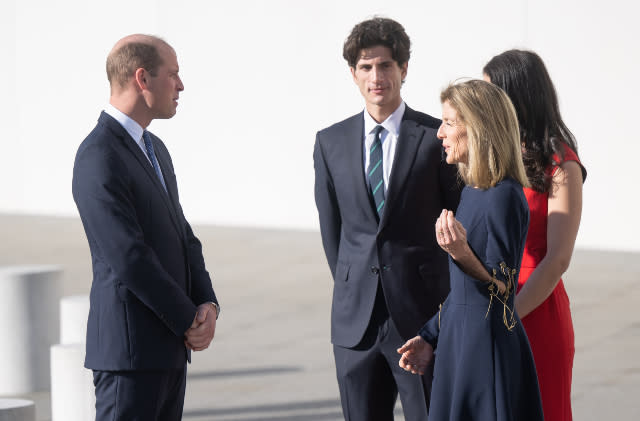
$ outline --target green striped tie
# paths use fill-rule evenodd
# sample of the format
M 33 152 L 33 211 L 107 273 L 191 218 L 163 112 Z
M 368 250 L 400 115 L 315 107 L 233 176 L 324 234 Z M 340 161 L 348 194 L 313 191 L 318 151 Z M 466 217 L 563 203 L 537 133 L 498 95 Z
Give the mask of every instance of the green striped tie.
M 367 171 L 367 175 L 370 192 L 373 198 L 378 216 L 381 218 L 383 212 L 385 200 L 385 192 L 383 174 L 383 157 L 381 137 L 381 133 L 384 128 L 380 125 L 377 125 L 374 130 L 374 140 L 369 151 L 369 165 Z

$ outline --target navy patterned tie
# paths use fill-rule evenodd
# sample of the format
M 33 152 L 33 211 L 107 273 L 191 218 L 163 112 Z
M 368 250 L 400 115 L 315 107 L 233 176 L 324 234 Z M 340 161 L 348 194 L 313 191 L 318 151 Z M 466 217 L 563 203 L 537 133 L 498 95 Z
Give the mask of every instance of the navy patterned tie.
M 148 156 L 155 171 L 163 187 L 167 191 L 166 185 L 160 169 L 159 164 L 156 157 L 151 139 L 149 133 L 145 130 L 143 133 L 143 138 L 145 146 Z
M 369 151 L 369 165 L 367 170 L 367 174 L 370 191 L 374 200 L 375 205 L 378 216 L 381 218 L 383 211 L 385 200 L 385 192 L 383 174 L 383 157 L 381 137 L 381 133 L 384 128 L 380 125 L 377 125 L 374 130 L 374 139 Z

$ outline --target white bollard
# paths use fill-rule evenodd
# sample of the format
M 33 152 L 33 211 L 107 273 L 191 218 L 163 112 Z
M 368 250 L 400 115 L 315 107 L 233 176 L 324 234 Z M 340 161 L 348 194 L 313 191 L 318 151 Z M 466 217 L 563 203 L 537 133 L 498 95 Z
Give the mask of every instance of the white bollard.
M 83 421 L 95 419 L 95 397 L 92 371 L 84 368 L 85 344 L 67 344 L 65 345 L 55 345 L 51 347 L 51 397 L 52 421 Z
M 0 398 L 0 421 L 36 421 L 36 414 L 34 402 L 29 400 L 15 399 L 6 399 Z
M 0 395 L 17 395 L 50 389 L 50 370 L 49 347 L 58 341 L 59 333 L 59 325 L 58 304 L 60 296 L 61 269 L 56 266 L 30 265 L 26 266 L 0 267 L 0 331 L 2 335 L 0 342 Z
M 64 296 L 60 301 L 60 344 L 74 344 L 86 342 L 86 332 L 89 309 L 89 295 Z
M 64 296 L 60 301 L 60 344 L 51 346 L 51 399 L 52 421 L 81 421 L 95 419 L 95 397 L 92 371 L 84 368 L 86 329 L 89 310 L 89 295 Z

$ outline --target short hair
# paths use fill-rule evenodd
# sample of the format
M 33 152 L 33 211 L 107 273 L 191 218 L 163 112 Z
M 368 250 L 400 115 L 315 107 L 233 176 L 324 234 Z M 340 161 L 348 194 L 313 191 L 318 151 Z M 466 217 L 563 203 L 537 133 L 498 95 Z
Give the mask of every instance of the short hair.
M 507 177 L 511 177 L 524 186 L 529 186 L 522 161 L 518 122 L 514 107 L 505 92 L 493 84 L 480 80 L 470 80 L 463 82 L 451 84 L 441 92 L 441 103 L 447 102 L 457 112 L 459 121 L 465 126 L 467 133 L 468 163 L 458 163 L 458 171 L 465 184 L 484 189 L 492 187 Z
M 483 73 L 489 77 L 491 82 L 504 90 L 510 98 L 516 110 L 520 127 L 520 136 L 524 145 L 523 158 L 526 172 L 533 189 L 540 192 L 551 191 L 552 177 L 546 170 L 553 163 L 553 155 L 564 158 L 564 143 L 577 154 L 577 145 L 574 137 L 561 118 L 556 91 L 542 59 L 535 52 L 515 49 L 506 51 L 494 57 L 484 66 Z
M 402 25 L 392 19 L 380 17 L 376 17 L 359 23 L 354 27 L 344 43 L 343 50 L 343 56 L 350 67 L 355 68 L 360 56 L 362 49 L 378 46 L 388 47 L 391 51 L 392 58 L 401 66 L 409 61 L 411 42 Z
M 112 87 L 116 85 L 123 88 L 126 84 L 135 73 L 138 68 L 143 68 L 149 72 L 152 76 L 156 76 L 157 70 L 164 63 L 157 46 L 161 43 L 169 46 L 166 42 L 156 37 L 150 37 L 148 42 L 139 40 L 126 43 L 111 52 L 107 58 L 106 65 L 106 70 L 108 79 Z

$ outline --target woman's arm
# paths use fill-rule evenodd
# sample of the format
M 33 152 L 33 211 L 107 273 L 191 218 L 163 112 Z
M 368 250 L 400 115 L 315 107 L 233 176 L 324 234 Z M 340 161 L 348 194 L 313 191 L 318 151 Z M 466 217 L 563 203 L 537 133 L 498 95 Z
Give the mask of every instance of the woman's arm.
M 573 250 L 581 218 L 583 177 L 580 165 L 574 161 L 567 161 L 560 165 L 553 178 L 553 186 L 548 199 L 547 244 L 546 255 L 530 276 L 516 297 L 515 304 L 518 315 L 523 318 L 541 304 L 552 292 L 569 265 Z
M 436 235 L 437 241 L 441 248 L 450 254 L 463 271 L 475 279 L 489 283 L 493 282 L 497 284 L 498 288 L 501 293 L 506 289 L 505 284 L 501 281 L 493 278 L 486 269 L 469 246 L 466 237 L 466 231 L 460 222 L 456 220 L 452 211 L 444 209 L 436 222 Z

